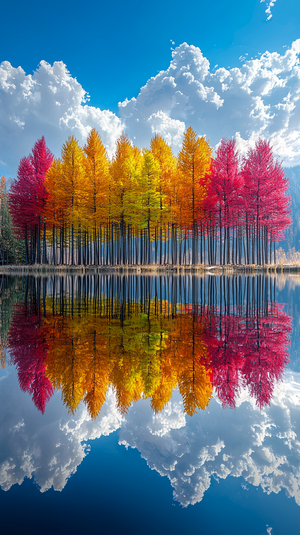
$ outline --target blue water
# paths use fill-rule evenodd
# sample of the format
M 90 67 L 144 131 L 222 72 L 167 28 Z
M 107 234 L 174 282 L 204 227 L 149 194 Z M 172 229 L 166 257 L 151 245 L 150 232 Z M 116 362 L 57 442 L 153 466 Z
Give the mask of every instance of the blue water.
M 277 284 L 276 301 L 284 304 L 293 321 L 290 350 L 291 359 L 281 380 L 275 385 L 271 403 L 260 410 L 247 390 L 241 391 L 235 409 L 224 409 L 216 395 L 205 411 L 198 410 L 192 417 L 184 413 L 181 395 L 176 388 L 168 405 L 156 416 L 151 409 L 149 399 L 142 399 L 132 404 L 127 414 L 123 415 L 117 410 L 115 389 L 109 388 L 105 404 L 96 420 L 91 420 L 82 401 L 73 416 L 62 403 L 59 391 L 48 402 L 44 415 L 35 407 L 30 394 L 20 389 L 17 371 L 13 364 L 0 373 L 0 476 L 1 534 L 165 534 L 295 535 L 300 533 L 300 370 L 297 345 L 300 314 L 300 287 L 287 281 Z

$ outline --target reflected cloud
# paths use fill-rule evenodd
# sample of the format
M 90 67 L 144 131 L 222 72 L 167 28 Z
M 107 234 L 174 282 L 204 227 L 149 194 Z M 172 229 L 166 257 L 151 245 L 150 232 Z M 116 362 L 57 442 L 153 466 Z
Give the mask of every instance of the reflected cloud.
M 92 421 L 82 403 L 76 414 L 71 418 L 61 403 L 58 396 L 54 395 L 44 416 L 36 410 L 28 396 L 19 390 L 16 375 L 12 372 L 1 380 L 0 401 L 1 405 L 0 444 L 2 455 L 0 466 L 0 485 L 5 492 L 15 484 L 21 484 L 25 477 L 34 478 L 42 493 L 51 488 L 61 491 L 89 451 L 88 441 L 110 434 L 119 428 L 119 444 L 126 447 L 137 448 L 151 469 L 168 478 L 174 490 L 174 497 L 183 507 L 200 502 L 210 486 L 212 477 L 220 480 L 231 476 L 244 478 L 246 485 L 260 486 L 265 493 L 278 493 L 283 489 L 300 504 L 300 374 L 287 372 L 284 381 L 275 387 L 272 405 L 260 412 L 252 399 L 245 391 L 239 400 L 236 410 L 223 411 L 221 402 L 216 398 L 211 403 L 208 411 L 198 413 L 191 417 L 185 414 L 180 392 L 175 391 L 167 407 L 157 415 L 152 412 L 149 400 L 140 400 L 131 406 L 126 417 L 121 417 L 117 409 L 115 393 L 110 389 L 100 417 Z
M 300 504 L 300 374 L 287 373 L 283 382 L 276 385 L 271 406 L 261 411 L 257 408 L 251 397 L 244 392 L 239 400 L 235 411 L 223 411 L 220 401 L 215 399 L 210 403 L 209 411 L 198 413 L 191 418 L 186 416 L 186 426 L 172 429 L 158 438 L 152 431 L 155 420 L 149 406 L 144 408 L 142 419 L 138 410 L 130 411 L 120 430 L 120 443 L 128 447 L 137 448 L 151 469 L 155 469 L 160 475 L 168 477 L 174 490 L 174 499 L 186 507 L 202 500 L 205 492 L 209 489 L 212 477 L 225 480 L 228 476 L 243 477 L 247 484 L 261 487 L 265 493 L 278 493 L 283 489 Z M 177 404 L 183 417 L 183 407 L 177 392 L 173 397 L 170 405 Z
M 110 434 L 120 427 L 122 418 L 117 410 L 115 393 L 110 389 L 107 394 L 107 398 L 102 410 L 101 415 L 96 421 L 92 421 L 87 412 L 86 408 L 81 404 L 76 414 L 72 418 L 61 404 L 59 395 L 55 394 L 49 403 L 48 409 L 43 416 L 34 406 L 29 396 L 20 390 L 16 373 L 12 371 L 0 381 L 0 402 L 1 408 L 0 431 L 0 449 L 1 453 L 0 470 L 0 487 L 7 492 L 14 484 L 22 484 L 25 478 L 33 478 L 43 492 L 53 487 L 56 491 L 61 491 L 65 486 L 70 476 L 74 474 L 90 449 L 85 442 Z
M 291 318 L 276 301 L 275 277 L 196 277 L 192 275 L 160 277 L 108 277 L 96 275 L 92 277 L 49 277 L 40 284 L 40 279 L 27 278 L 23 296 L 15 305 L 5 304 L 10 313 L 7 328 L 3 332 L 3 341 L 12 365 L 0 380 L 0 485 L 5 491 L 29 478 L 33 478 L 43 492 L 51 488 L 61 491 L 89 451 L 89 442 L 120 429 L 119 445 L 137 449 L 150 467 L 169 480 L 174 490 L 174 498 L 183 506 L 200 502 L 211 484 L 211 478 L 224 479 L 230 476 L 244 478 L 246 487 L 259 486 L 268 493 L 284 490 L 300 504 L 300 374 L 286 371 Z

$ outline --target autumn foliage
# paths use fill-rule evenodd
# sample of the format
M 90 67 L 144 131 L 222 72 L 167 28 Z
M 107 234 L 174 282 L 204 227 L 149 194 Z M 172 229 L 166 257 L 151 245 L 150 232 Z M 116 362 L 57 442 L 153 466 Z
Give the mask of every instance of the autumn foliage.
M 243 159 L 239 154 L 234 140 L 222 139 L 214 157 L 208 142 L 189 127 L 183 137 L 182 147 L 176 159 L 167 142 L 158 134 L 152 137 L 149 150 L 134 147 L 125 133 L 117 140 L 115 153 L 110 161 L 98 133 L 92 129 L 82 149 L 74 137 L 69 137 L 62 148 L 60 159 L 54 159 L 43 138 L 36 143 L 30 156 L 20 160 L 17 180 L 13 183 L 9 196 L 10 209 L 17 236 L 26 241 L 26 262 L 79 265 L 113 265 L 174 264 L 178 265 L 213 264 L 268 264 L 275 260 L 275 242 L 284 238 L 283 232 L 290 224 L 290 199 L 286 194 L 288 183 L 280 163 L 274 160 L 270 143 L 259 138 L 254 146 Z
M 281 378 L 289 359 L 287 349 L 292 320 L 274 300 L 272 279 L 246 278 L 244 283 L 233 284 L 231 278 L 220 277 L 220 287 L 216 287 L 216 278 L 198 279 L 186 277 L 181 280 L 176 294 L 176 278 L 170 280 L 172 292 L 167 291 L 166 279 L 146 277 L 110 278 L 95 276 L 53 278 L 49 285 L 37 283 L 34 278 L 28 278 L 25 303 L 16 307 L 9 331 L 8 344 L 12 362 L 17 368 L 21 388 L 31 394 L 36 407 L 43 412 L 55 389 L 60 391 L 63 402 L 72 414 L 76 411 L 80 402 L 84 402 L 91 417 L 96 419 L 105 401 L 107 389 L 112 386 L 116 394 L 118 409 L 125 414 L 133 402 L 149 397 L 153 411 L 159 412 L 168 404 L 175 388 L 179 389 L 185 412 L 191 416 L 198 410 L 206 410 L 213 395 L 217 396 L 224 407 L 235 407 L 242 389 L 247 388 L 260 410 L 271 402 L 274 386 Z M 185 293 L 190 284 L 192 300 Z M 207 295 L 205 305 L 202 298 Z

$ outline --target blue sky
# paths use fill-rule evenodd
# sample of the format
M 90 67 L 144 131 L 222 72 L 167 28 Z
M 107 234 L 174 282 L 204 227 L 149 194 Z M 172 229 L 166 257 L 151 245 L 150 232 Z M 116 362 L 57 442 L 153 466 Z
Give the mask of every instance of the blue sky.
M 150 3 L 132 1 L 128 3 L 117 1 L 113 3 L 89 2 L 85 7 L 82 3 L 54 0 L 48 5 L 36 1 L 7 3 L 1 7 L 2 26 L 0 62 L 9 62 L 14 70 L 20 66 L 27 76 L 32 75 L 37 87 L 50 82 L 44 76 L 37 78 L 36 71 L 40 62 L 44 61 L 53 66 L 53 62 L 63 62 L 69 72 L 72 86 L 77 81 L 89 95 L 89 116 L 83 121 L 69 103 L 55 102 L 63 112 L 58 119 L 56 135 L 53 115 L 47 117 L 47 111 L 51 106 L 46 97 L 41 99 L 39 109 L 33 109 L 27 98 L 22 111 L 15 86 L 16 72 L 8 69 L 7 63 L 0 73 L 0 114 L 2 125 L 0 129 L 0 172 L 15 174 L 18 159 L 29 151 L 35 139 L 43 134 L 57 156 L 62 139 L 74 132 L 82 143 L 89 127 L 97 126 L 110 152 L 119 132 L 124 127 L 133 141 L 142 146 L 148 143 L 150 133 L 160 128 L 177 152 L 183 128 L 189 126 L 183 112 L 177 114 L 170 106 L 157 102 L 156 114 L 163 113 L 164 119 L 150 118 L 151 130 L 141 132 L 141 122 L 146 123 L 149 118 L 141 111 L 136 111 L 137 130 L 129 122 L 129 107 L 118 112 L 118 102 L 138 97 L 143 86 L 161 71 L 169 71 L 172 50 L 184 43 L 199 48 L 210 64 L 210 74 L 221 68 L 241 68 L 250 60 L 266 52 L 284 54 L 300 36 L 300 0 L 273 0 L 271 8 L 272 19 L 267 20 L 269 0 L 232 0 L 228 2 L 217 0 L 213 3 L 201 0 L 187 2 L 154 0 Z M 205 120 L 191 125 L 200 133 L 208 136 L 214 146 L 223 135 L 235 136 L 234 127 L 219 132 L 207 127 Z M 268 118 L 268 126 L 254 125 L 252 119 L 244 130 L 238 126 L 243 142 L 247 142 L 254 134 L 274 135 Z M 292 166 L 298 162 L 295 156 L 299 147 L 295 143 L 295 131 L 286 133 L 286 139 L 293 140 L 293 148 L 285 148 L 277 154 Z M 290 93 L 290 88 L 285 95 L 279 95 L 262 112 L 265 118 L 267 108 L 273 116 Z M 233 105 L 225 117 L 224 106 L 220 103 L 224 123 L 231 124 Z M 80 107 L 83 103 L 76 100 L 81 91 L 77 85 L 72 100 Z M 56 81 L 66 79 L 66 75 L 61 72 L 55 75 L 47 70 Z M 113 115 L 99 116 L 98 109 L 111 111 Z M 206 111 L 201 112 L 208 120 L 211 112 L 209 104 Z M 211 87 L 212 79 L 207 74 L 205 87 Z M 274 55 L 272 65 L 268 66 L 269 72 L 276 70 Z M 294 58 L 293 69 L 297 69 L 298 59 Z M 195 102 L 194 115 L 199 111 Z M 182 122 L 170 125 L 170 120 Z M 148 95 L 146 104 L 154 97 Z M 25 82 L 19 78 L 20 88 Z M 216 89 L 222 102 L 224 97 Z M 299 90 L 293 85 L 294 94 Z M 212 119 L 217 125 L 220 119 Z M 249 115 L 252 104 L 248 103 Z M 203 83 L 202 74 L 198 80 Z M 34 100 L 37 106 L 38 94 Z M 12 149 L 13 139 L 16 146 Z
M 184 42 L 199 47 L 213 66 L 233 67 L 241 65 L 240 56 L 248 53 L 250 57 L 266 51 L 280 51 L 283 46 L 300 37 L 300 0 L 277 0 L 272 10 L 273 17 L 269 22 L 265 13 L 267 5 L 259 0 L 217 0 L 213 2 L 194 0 L 185 3 L 180 0 L 154 0 L 150 2 L 133 1 L 127 2 L 89 2 L 85 10 L 81 2 L 54 0 L 48 5 L 35 0 L 30 2 L 7 2 L 1 7 L 2 20 L 9 23 L 1 25 L 1 61 L 7 60 L 15 67 L 21 66 L 30 75 L 42 59 L 52 64 L 55 60 L 63 61 L 73 75 L 90 95 L 90 104 L 117 112 L 117 102 L 137 95 L 141 86 L 152 76 L 169 66 L 171 39 L 177 46 Z

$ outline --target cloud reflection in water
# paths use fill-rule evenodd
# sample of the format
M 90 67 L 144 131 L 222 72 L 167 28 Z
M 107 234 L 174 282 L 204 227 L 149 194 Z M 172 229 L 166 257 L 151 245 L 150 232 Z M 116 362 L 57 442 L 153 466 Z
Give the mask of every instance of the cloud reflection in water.
M 0 466 L 0 485 L 6 491 L 15 483 L 21 484 L 25 477 L 34 477 L 42 492 L 52 487 L 56 490 L 61 490 L 89 451 L 85 447 L 86 442 L 111 433 L 120 427 L 119 442 L 127 447 L 137 448 L 151 469 L 155 469 L 162 476 L 167 476 L 174 490 L 174 498 L 184 506 L 201 501 L 205 492 L 210 487 L 211 477 L 224 479 L 229 476 L 243 477 L 248 484 L 262 487 L 266 493 L 277 492 L 283 489 L 300 505 L 300 374 L 287 372 L 283 382 L 276 385 L 271 406 L 260 411 L 251 397 L 245 391 L 239 400 L 237 410 L 223 410 L 218 399 L 212 400 L 208 411 L 196 413 L 192 418 L 184 413 L 182 401 L 178 391 L 174 392 L 172 399 L 166 408 L 156 416 L 152 411 L 149 400 L 141 400 L 132 405 L 125 418 L 119 415 L 114 392 L 110 388 L 100 416 L 92 421 L 82 403 L 74 416 L 70 417 L 56 394 L 52 399 L 44 416 L 37 412 L 28 396 L 19 390 L 15 374 L 11 373 L 1 380 L 0 399 L 3 417 L 1 421 L 1 444 L 2 458 Z
M 238 278 L 189 276 L 156 278 L 146 277 L 112 278 L 85 277 L 44 279 L 42 285 L 33 278 L 26 279 L 26 299 L 13 308 L 9 333 L 4 337 L 15 368 L 1 379 L 0 400 L 1 408 L 0 433 L 1 460 L 0 465 L 0 484 L 5 491 L 33 476 L 42 492 L 50 488 L 61 490 L 88 453 L 86 442 L 107 435 L 120 428 L 119 439 L 121 445 L 138 449 L 151 468 L 168 477 L 173 488 L 175 499 L 185 506 L 199 502 L 210 485 L 211 478 L 243 477 L 247 483 L 262 487 L 265 492 L 279 492 L 282 488 L 300 504 L 299 483 L 299 428 L 300 374 L 288 372 L 280 384 L 288 359 L 287 348 L 291 319 L 276 302 L 274 279 L 261 277 Z M 237 407 L 234 412 L 223 407 Z

